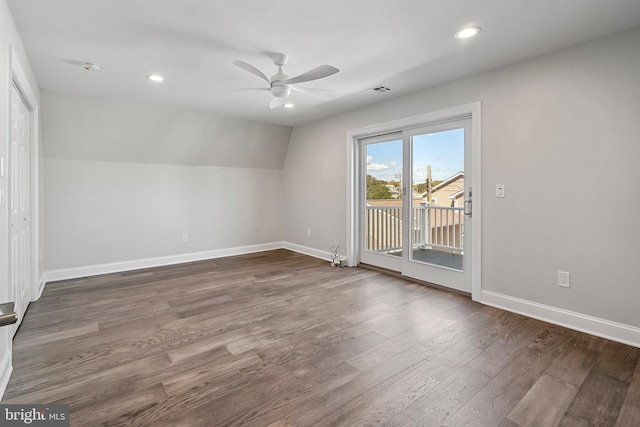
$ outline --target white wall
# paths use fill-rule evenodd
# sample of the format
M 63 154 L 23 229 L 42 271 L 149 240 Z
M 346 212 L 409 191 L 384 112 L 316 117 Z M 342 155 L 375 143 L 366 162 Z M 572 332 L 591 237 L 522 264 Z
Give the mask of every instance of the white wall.
M 283 173 L 285 200 L 285 241 L 325 250 L 333 243 L 346 244 L 346 131 L 353 129 L 477 101 L 482 101 L 482 142 L 483 222 L 482 285 L 484 290 L 640 328 L 637 303 L 640 299 L 636 267 L 639 254 L 640 228 L 637 223 L 640 201 L 631 183 L 640 183 L 640 79 L 640 28 L 528 61 L 348 113 L 296 127 L 293 131 Z M 556 285 L 558 269 L 572 272 L 572 289 L 560 288 Z M 493 197 L 497 183 L 507 184 L 507 197 L 499 200 Z M 600 193 L 617 202 L 601 203 Z M 312 228 L 312 237 L 306 237 L 306 228 Z
M 264 244 L 282 241 L 282 168 L 291 131 L 290 127 L 232 119 L 212 115 L 42 90 L 43 130 L 46 137 L 45 152 L 45 237 L 46 271 L 51 272 L 96 266 Z M 182 233 L 188 233 L 189 242 L 182 242 Z
M 0 303 L 8 302 L 9 296 L 8 240 L 9 222 L 7 197 L 8 175 L 7 166 L 9 150 L 9 132 L 8 125 L 10 121 L 10 90 L 12 78 L 11 47 L 14 48 L 29 85 L 34 91 L 34 97 L 39 98 L 37 82 L 31 70 L 28 58 L 23 48 L 9 9 L 5 0 L 0 0 L 0 58 L 0 120 L 3 124 L 0 136 L 0 158 L 4 158 L 5 166 L 5 175 L 0 177 Z M 0 329 L 0 397 L 3 393 L 8 381 L 11 370 L 11 357 L 9 333 L 9 328 L 4 327 Z M 35 276 L 40 276 L 38 271 Z
M 45 158 L 184 165 L 204 165 L 228 167 L 282 169 L 291 132 L 291 127 L 237 119 L 216 115 L 106 99 L 42 90 L 43 127 L 48 139 L 43 150 Z

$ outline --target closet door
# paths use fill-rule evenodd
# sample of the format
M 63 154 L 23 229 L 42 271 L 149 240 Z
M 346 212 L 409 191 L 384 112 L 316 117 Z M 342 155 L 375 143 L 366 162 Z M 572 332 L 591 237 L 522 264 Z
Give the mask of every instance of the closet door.
M 11 108 L 10 152 L 9 173 L 10 237 L 10 286 L 11 298 L 15 303 L 15 309 L 18 316 L 18 322 L 13 328 L 12 332 L 14 335 L 23 317 L 30 300 L 31 278 L 31 173 L 30 161 L 31 157 L 31 112 L 17 88 L 12 85 Z

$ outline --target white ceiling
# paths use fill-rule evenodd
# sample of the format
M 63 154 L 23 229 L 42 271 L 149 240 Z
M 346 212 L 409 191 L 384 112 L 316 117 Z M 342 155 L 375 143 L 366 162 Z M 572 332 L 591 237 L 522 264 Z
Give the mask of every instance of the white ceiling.
M 433 86 L 462 77 L 526 59 L 640 25 L 640 0 L 306 0 L 7 0 L 41 88 L 93 96 L 119 99 L 213 113 L 292 126 Z M 232 65 L 234 59 L 249 62 L 271 75 L 277 71 L 269 56 L 269 52 L 283 52 L 290 57 L 284 71 L 291 77 L 322 64 L 334 65 L 341 70 L 338 74 L 305 86 L 338 90 L 337 99 L 325 100 L 297 94 L 290 96 L 297 108 L 269 110 L 271 93 L 255 91 L 229 91 L 238 88 L 260 87 L 266 82 Z M 454 32 L 465 25 L 478 25 L 483 29 L 477 38 L 462 41 L 454 39 Z M 153 71 L 165 75 L 166 81 L 156 85 L 144 78 Z M 102 65 L 101 72 L 86 72 L 79 65 L 86 61 Z M 379 93 L 366 90 L 379 84 L 391 87 L 391 92 Z

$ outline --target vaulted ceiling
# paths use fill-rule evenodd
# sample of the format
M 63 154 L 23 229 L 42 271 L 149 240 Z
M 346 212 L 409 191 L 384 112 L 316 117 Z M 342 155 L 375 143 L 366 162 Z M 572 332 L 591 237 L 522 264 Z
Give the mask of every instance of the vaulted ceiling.
M 441 84 L 445 82 L 523 60 L 640 25 L 640 0 L 489 0 L 325 0 L 319 1 L 279 0 L 7 0 L 41 88 L 207 112 L 292 126 Z M 290 59 L 284 70 L 291 77 L 322 64 L 329 64 L 341 69 L 339 73 L 305 86 L 338 90 L 338 97 L 328 100 L 295 93 L 290 96 L 295 108 L 270 110 L 268 105 L 273 96 L 267 91 L 238 91 L 234 89 L 260 87 L 267 83 L 232 64 L 235 59 L 253 64 L 270 76 L 277 71 L 269 55 L 275 52 L 286 53 Z M 476 38 L 461 40 L 452 37 L 457 30 L 470 24 L 483 28 Z M 87 72 L 81 67 L 84 62 L 98 63 L 102 69 L 97 72 Z M 144 77 L 151 73 L 159 73 L 165 77 L 164 83 L 152 83 Z M 388 86 L 390 91 L 382 93 L 368 90 L 377 85 Z

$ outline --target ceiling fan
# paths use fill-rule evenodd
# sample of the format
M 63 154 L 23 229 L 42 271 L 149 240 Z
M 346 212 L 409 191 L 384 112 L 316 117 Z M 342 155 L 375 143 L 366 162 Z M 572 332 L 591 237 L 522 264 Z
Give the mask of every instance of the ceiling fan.
M 250 89 L 248 90 L 255 90 L 270 91 L 274 98 L 268 106 L 272 109 L 283 106 L 286 102 L 285 98 L 289 96 L 292 90 L 304 94 L 318 97 L 331 98 L 337 97 L 337 91 L 297 86 L 298 84 L 324 78 L 339 72 L 338 68 L 328 65 L 321 65 L 295 77 L 290 78 L 282 71 L 282 67 L 287 63 L 287 56 L 280 53 L 276 53 L 271 56 L 274 63 L 278 68 L 278 72 L 270 78 L 262 71 L 250 64 L 239 60 L 233 62 L 234 65 L 259 77 L 268 83 L 270 87 Z

